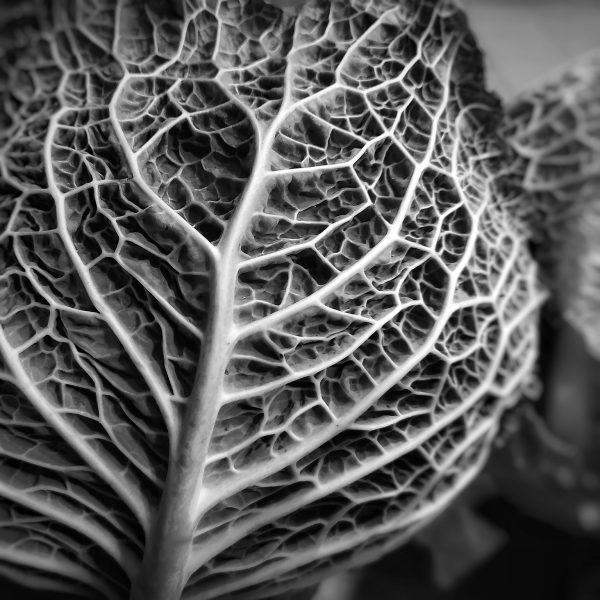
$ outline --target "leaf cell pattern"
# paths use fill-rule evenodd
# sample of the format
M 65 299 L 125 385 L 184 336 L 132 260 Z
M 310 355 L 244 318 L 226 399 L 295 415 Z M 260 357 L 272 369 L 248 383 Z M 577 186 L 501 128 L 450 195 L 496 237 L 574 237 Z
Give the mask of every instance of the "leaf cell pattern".
M 428 0 L 309 0 L 293 12 L 259 0 L 84 0 L 20 3 L 4 12 L 0 27 L 0 573 L 14 577 L 25 572 L 31 585 L 94 599 L 263 598 L 315 583 L 330 572 L 371 560 L 398 544 L 443 509 L 481 468 L 505 410 L 517 401 L 535 362 L 537 309 L 543 297 L 521 227 L 511 215 L 495 177 L 511 156 L 495 131 L 502 114 L 498 101 L 485 91 L 480 56 L 461 12 L 451 2 Z

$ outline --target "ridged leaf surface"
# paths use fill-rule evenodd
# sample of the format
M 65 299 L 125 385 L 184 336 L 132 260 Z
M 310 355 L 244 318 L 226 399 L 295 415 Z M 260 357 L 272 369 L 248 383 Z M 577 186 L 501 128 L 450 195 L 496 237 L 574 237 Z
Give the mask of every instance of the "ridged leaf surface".
M 312 0 L 285 11 L 259 0 L 150 1 L 21 2 L 4 11 L 0 33 L 0 571 L 43 589 L 75 592 L 87 598 L 148 600 L 260 598 L 313 584 L 330 572 L 374 559 L 438 513 L 480 470 L 504 410 L 516 401 L 536 359 L 536 310 L 542 298 L 520 224 L 507 212 L 495 176 L 509 156 L 494 130 L 501 115 L 497 101 L 485 92 L 479 53 L 461 13 L 450 2 L 397 0 Z
M 516 154 L 512 178 L 517 189 L 515 211 L 523 214 L 523 221 L 528 223 L 545 283 L 553 291 L 553 305 L 582 335 L 592 356 L 600 359 L 600 53 L 596 52 L 584 56 L 548 79 L 547 83 L 521 94 L 508 108 L 503 132 Z

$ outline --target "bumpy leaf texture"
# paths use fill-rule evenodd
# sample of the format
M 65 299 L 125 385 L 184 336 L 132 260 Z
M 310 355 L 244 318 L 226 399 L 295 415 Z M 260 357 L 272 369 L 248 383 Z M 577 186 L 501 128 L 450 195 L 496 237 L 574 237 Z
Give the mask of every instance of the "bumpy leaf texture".
M 521 213 L 531 229 L 531 235 L 545 282 L 552 289 L 554 306 L 582 335 L 590 352 L 596 359 L 600 359 L 600 53 L 595 52 L 583 57 L 550 79 L 548 83 L 524 94 L 513 102 L 507 112 L 504 131 L 518 158 L 514 163 L 516 187 L 521 191 L 515 197 L 515 211 Z
M 484 89 L 480 56 L 463 16 L 450 2 L 429 0 L 311 0 L 293 12 L 259 0 L 121 1 L 22 2 L 4 11 L 1 30 L 0 351 L 0 571 L 43 589 L 77 593 L 88 599 L 262 598 L 316 582 L 330 572 L 377 558 L 441 511 L 481 468 L 504 410 L 516 401 L 536 359 L 536 311 L 542 297 L 521 227 L 507 211 L 494 176 L 508 155 L 495 132 L 501 108 Z

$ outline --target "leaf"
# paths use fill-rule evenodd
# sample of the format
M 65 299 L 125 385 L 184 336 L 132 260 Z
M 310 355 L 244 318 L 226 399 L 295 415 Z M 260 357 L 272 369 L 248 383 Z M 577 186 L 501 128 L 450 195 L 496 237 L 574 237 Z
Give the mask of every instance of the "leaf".
M 543 351 L 550 357 L 545 383 L 544 420 L 525 420 L 518 435 L 501 462 L 497 477 L 503 490 L 521 510 L 577 535 L 599 536 L 600 530 L 600 463 L 598 459 L 598 408 L 600 344 L 600 265 L 598 261 L 600 246 L 600 54 L 595 50 L 549 77 L 546 83 L 522 94 L 508 107 L 503 130 L 515 154 L 511 176 L 518 191 L 513 196 L 514 211 L 522 213 L 522 220 L 528 223 L 535 257 L 540 265 L 541 276 L 551 292 L 550 329 L 554 339 Z M 559 437 L 564 447 L 557 447 L 549 432 Z
M 484 90 L 480 56 L 462 14 L 449 2 L 315 0 L 305 3 L 296 17 L 264 2 L 58 1 L 21 4 L 5 14 L 0 34 L 1 153 L 0 236 L 1 478 L 0 571 L 39 588 L 110 600 L 264 598 L 317 584 L 327 574 L 372 560 L 401 543 L 442 510 L 481 468 L 504 410 L 516 402 L 536 360 L 538 306 L 543 298 L 522 227 L 491 183 L 510 155 L 495 131 L 501 115 L 497 101 Z
M 521 95 L 508 108 L 504 132 L 517 156 L 515 176 L 520 193 L 515 201 L 529 222 L 536 248 L 535 255 L 541 266 L 544 279 L 553 294 L 555 308 L 583 337 L 592 356 L 600 359 L 600 223 L 600 53 L 596 52 L 581 57 L 573 64 L 548 79 L 548 83 Z

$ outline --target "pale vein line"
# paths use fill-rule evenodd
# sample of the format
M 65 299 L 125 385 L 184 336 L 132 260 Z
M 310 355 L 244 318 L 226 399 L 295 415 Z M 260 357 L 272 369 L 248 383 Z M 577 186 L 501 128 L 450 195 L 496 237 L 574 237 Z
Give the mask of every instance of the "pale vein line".
M 388 535 L 395 530 L 415 524 L 427 522 L 427 516 L 438 512 L 447 504 L 448 498 L 445 494 L 434 500 L 427 501 L 427 495 L 443 477 L 453 464 L 460 459 L 465 452 L 482 438 L 491 438 L 497 427 L 493 417 L 483 421 L 463 442 L 460 442 L 437 468 L 438 475 L 433 477 L 412 502 L 402 512 L 400 517 L 375 527 L 369 527 L 355 533 L 339 537 L 320 544 L 319 557 L 315 557 L 314 549 L 289 555 L 284 548 L 279 551 L 288 555 L 275 563 L 269 562 L 266 567 L 261 567 L 246 575 L 237 577 L 218 589 L 219 594 L 233 591 L 242 587 L 248 587 L 260 581 L 268 581 L 287 571 L 292 571 L 321 557 L 329 557 L 349 549 L 356 548 L 362 543 L 379 535 Z M 486 451 L 482 451 L 480 456 L 472 470 L 477 472 L 486 455 Z M 454 485 L 449 493 L 451 498 L 464 487 L 460 483 Z M 206 598 L 215 597 L 209 589 Z M 423 501 L 427 503 L 418 508 Z M 468 474 L 463 473 L 462 479 Z
M 10 347 L 2 331 L 0 337 L 0 352 L 11 371 L 19 388 L 46 423 L 54 429 L 58 434 L 82 459 L 90 468 L 93 473 L 97 473 L 120 497 L 136 517 L 142 527 L 147 528 L 150 519 L 146 502 L 138 490 L 128 487 L 113 469 L 102 460 L 88 443 L 81 438 L 81 434 L 72 426 L 66 423 L 41 393 L 37 387 L 30 379 L 18 357 Z
M 44 148 L 44 159 L 49 189 L 55 200 L 57 223 L 57 229 L 70 259 L 96 309 L 101 313 L 150 390 L 164 418 L 167 429 L 171 437 L 176 430 L 176 426 L 173 408 L 169 402 L 170 394 L 152 371 L 147 361 L 134 343 L 113 311 L 106 302 L 98 290 L 90 274 L 77 251 L 68 230 L 64 195 L 59 190 L 54 180 L 52 168 L 52 145 L 58 126 L 59 120 L 69 109 L 63 108 L 51 117 Z
M 285 515 L 308 503 L 323 497 L 368 475 L 382 468 L 413 450 L 420 447 L 430 438 L 463 416 L 477 404 L 493 383 L 499 366 L 509 346 L 509 339 L 512 332 L 522 325 L 531 311 L 537 309 L 537 302 L 526 307 L 504 330 L 493 360 L 487 370 L 487 375 L 464 402 L 441 416 L 435 424 L 397 448 L 387 451 L 380 457 L 374 457 L 355 469 L 345 472 L 341 478 L 335 479 L 326 486 L 318 485 L 314 491 L 296 495 L 292 502 L 284 501 L 278 505 L 272 506 L 254 521 L 242 525 L 239 535 L 235 534 L 234 539 L 227 541 L 227 546 L 217 545 L 211 548 L 207 556 L 203 555 L 196 563 L 197 567 L 223 549 L 259 527 Z M 530 371 L 535 360 L 535 352 L 531 350 L 519 370 L 512 379 L 502 390 L 496 390 L 498 394 L 506 397 L 517 388 L 524 374 Z M 385 385 L 384 389 L 376 389 L 372 397 L 379 397 L 391 386 Z M 347 423 L 340 424 L 339 430 L 343 431 Z M 391 379 L 396 379 L 393 374 Z
M 421 301 L 413 301 L 404 304 L 400 304 L 374 321 L 370 327 L 363 328 L 348 347 L 326 359 L 321 355 L 308 366 L 301 370 L 292 372 L 289 376 L 282 377 L 261 385 L 228 392 L 223 395 L 223 402 L 226 404 L 243 400 L 252 397 L 263 396 L 299 379 L 313 375 L 325 370 L 329 367 L 339 363 L 350 356 L 356 351 L 374 334 L 379 331 L 387 324 L 391 322 L 400 314 L 408 308 L 420 305 Z M 349 335 L 346 333 L 341 331 L 341 335 Z M 322 341 L 328 341 L 326 337 Z
M 90 519 L 80 515 L 76 519 L 72 512 L 50 501 L 35 497 L 27 490 L 16 490 L 8 486 L 0 480 L 0 496 L 10 501 L 21 505 L 44 516 L 53 521 L 60 523 L 84 536 L 96 544 L 117 561 L 129 576 L 133 575 L 138 560 L 124 545 L 105 529 L 96 526 Z
M 365 210 L 373 205 L 369 202 L 364 202 L 346 215 L 338 220 L 328 224 L 322 223 L 315 223 L 317 225 L 326 227 L 310 240 L 284 247 L 278 250 L 241 260 L 239 267 L 241 273 L 261 266 L 264 264 L 271 264 L 279 258 L 288 257 L 292 254 L 303 250 L 312 248 L 321 241 L 338 231 L 346 224 L 351 221 Z M 278 215 L 269 212 L 266 216 L 278 217 Z
M 117 87 L 109 104 L 109 114 L 113 129 L 117 137 L 119 144 L 136 183 L 148 197 L 154 201 L 156 205 L 163 207 L 167 212 L 205 252 L 209 261 L 217 261 L 217 253 L 216 248 L 201 235 L 193 226 L 162 199 L 157 194 L 144 179 L 140 171 L 137 159 L 127 140 L 119 121 L 116 104 L 125 88 L 132 76 L 124 76 Z
M 122 600 L 122 590 L 116 590 L 107 584 L 104 578 L 75 562 L 55 556 L 51 557 L 39 555 L 13 547 L 6 547 L 0 546 L 0 561 L 9 563 L 21 567 L 25 566 L 31 569 L 48 572 L 48 578 L 43 578 L 36 574 L 27 574 L 27 584 L 31 587 L 32 582 L 38 583 L 40 589 L 46 591 L 61 590 L 67 593 L 73 593 L 73 586 L 58 580 L 56 576 L 66 578 L 71 581 L 86 585 L 102 593 L 107 600 Z M 0 566 L 0 570 L 10 575 L 4 567 Z M 23 578 L 18 581 L 23 584 Z
M 426 170 L 435 146 L 437 127 L 448 105 L 450 89 L 449 81 L 445 81 L 444 94 L 438 110 L 432 123 L 432 134 L 428 144 L 427 152 L 422 162 L 415 167 L 403 198 L 399 199 L 400 205 L 392 226 L 383 239 L 360 259 L 347 269 L 311 295 L 286 308 L 248 324 L 234 329 L 235 333 L 234 341 L 263 329 L 272 327 L 311 306 L 316 300 L 320 300 L 333 292 L 353 277 L 374 259 L 397 240 L 398 233 L 411 206 L 422 174 Z M 449 68 L 447 75 L 448 80 L 452 75 Z M 387 137 L 387 133 L 379 137 Z

